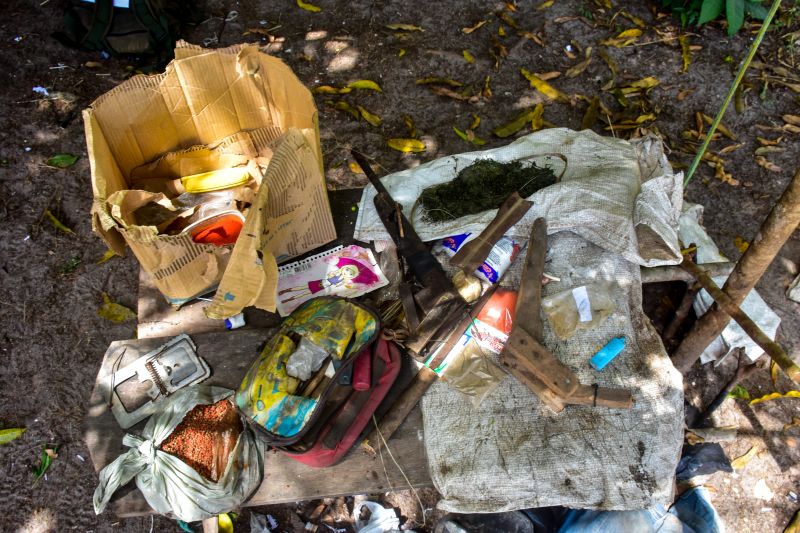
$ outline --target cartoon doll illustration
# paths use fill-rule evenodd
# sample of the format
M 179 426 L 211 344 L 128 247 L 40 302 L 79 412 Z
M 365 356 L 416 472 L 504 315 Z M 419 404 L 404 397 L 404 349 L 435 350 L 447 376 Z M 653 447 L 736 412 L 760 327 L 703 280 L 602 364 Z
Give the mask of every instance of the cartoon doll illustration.
M 379 281 L 379 277 L 360 261 L 351 258 L 337 257 L 334 265 L 336 268 L 327 272 L 322 280 L 311 280 L 305 286 L 291 287 L 278 292 L 279 296 L 288 295 L 287 299 L 281 298 L 283 304 L 299 298 L 305 298 L 321 293 L 326 294 L 337 289 L 352 289 L 357 284 L 369 286 Z

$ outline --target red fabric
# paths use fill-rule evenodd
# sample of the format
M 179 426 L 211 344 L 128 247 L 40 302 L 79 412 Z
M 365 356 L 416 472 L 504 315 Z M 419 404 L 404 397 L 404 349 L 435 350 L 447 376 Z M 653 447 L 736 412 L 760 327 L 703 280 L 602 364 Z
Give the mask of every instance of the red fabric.
M 372 420 L 372 415 L 387 394 L 398 377 L 401 367 L 401 358 L 399 350 L 394 344 L 380 338 L 370 346 L 374 358 L 381 358 L 385 364 L 385 369 L 377 383 L 373 383 L 371 389 L 364 391 L 354 391 L 348 400 L 348 404 L 356 395 L 365 394 L 370 395 L 368 400 L 345 433 L 340 442 L 332 449 L 324 448 L 323 441 L 335 418 L 320 433 L 314 446 L 304 453 L 299 454 L 285 453 L 294 459 L 312 467 L 326 467 L 331 466 L 341 461 L 354 444 L 362 431 Z

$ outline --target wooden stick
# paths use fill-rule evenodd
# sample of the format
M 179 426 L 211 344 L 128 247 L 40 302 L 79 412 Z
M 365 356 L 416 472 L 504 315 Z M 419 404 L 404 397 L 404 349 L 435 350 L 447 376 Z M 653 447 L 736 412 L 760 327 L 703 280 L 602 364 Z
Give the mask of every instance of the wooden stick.
M 686 292 L 673 318 L 664 330 L 662 337 L 664 343 L 667 347 L 668 351 L 672 351 L 675 346 L 676 342 L 675 336 L 686 321 L 697 295 L 701 288 L 699 284 L 693 281 L 691 285 L 687 286 Z
M 387 413 L 383 416 L 378 424 L 378 428 L 384 440 L 388 442 L 391 437 L 396 431 L 417 404 L 429 387 L 437 380 L 438 376 L 434 371 L 423 365 L 408 386 L 398 398 Z M 376 451 L 383 446 L 383 442 L 378 436 L 377 430 L 372 430 L 365 439 Z
M 793 381 L 800 382 L 800 368 L 785 352 L 779 345 L 770 339 L 734 302 L 723 290 L 719 288 L 709 276 L 703 271 L 701 267 L 693 263 L 690 259 L 686 258 L 681 265 L 692 273 L 715 301 L 720 311 L 737 322 L 752 340 L 756 342 L 780 367 Z
M 677 265 L 673 266 L 664 266 L 644 268 L 641 269 L 641 276 L 642 284 L 676 281 L 694 282 L 692 274 L 681 268 Z M 718 263 L 707 263 L 702 265 L 711 277 L 727 276 L 731 273 L 735 265 L 734 263 L 726 262 L 720 262 Z
M 738 308 L 769 266 L 783 245 L 800 223 L 800 170 L 795 173 L 792 180 L 761 226 L 759 234 L 738 262 L 722 290 L 723 290 L 731 311 L 742 313 Z M 679 346 L 672 358 L 673 364 L 684 374 L 688 372 L 706 348 L 725 328 L 733 316 L 720 309 L 720 299 L 713 297 L 717 302 L 695 325 Z M 707 274 L 691 262 L 695 266 L 686 269 L 694 274 L 703 275 L 706 281 L 711 281 Z M 781 367 L 793 371 L 788 358 Z M 773 353 L 779 357 L 778 351 Z
M 536 341 L 541 342 L 543 337 L 543 324 L 541 316 L 542 287 L 541 281 L 544 270 L 545 258 L 547 250 L 547 226 L 544 218 L 537 218 L 533 224 L 532 230 L 522 274 L 515 313 L 515 323 L 521 325 Z

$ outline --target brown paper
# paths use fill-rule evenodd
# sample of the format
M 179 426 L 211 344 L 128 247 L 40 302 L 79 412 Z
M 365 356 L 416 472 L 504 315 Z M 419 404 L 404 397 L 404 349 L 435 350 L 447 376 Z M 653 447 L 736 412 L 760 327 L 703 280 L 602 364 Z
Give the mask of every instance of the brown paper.
M 336 239 L 323 178 L 316 107 L 310 93 L 282 61 L 260 52 L 256 45 L 240 45 L 212 51 L 181 42 L 176 49 L 176 58 L 161 75 L 134 77 L 98 98 L 83 114 L 91 169 L 94 200 L 92 211 L 93 227 L 112 249 L 122 254 L 127 243 L 168 301 L 176 305 L 215 288 L 237 249 L 196 244 L 186 235 L 170 236 L 157 234 L 154 227 L 133 225 L 122 212 L 112 213 L 113 208 L 121 209 L 120 198 L 108 201 L 116 192 L 137 188 L 144 179 L 174 179 L 205 171 L 249 165 L 257 180 L 277 149 L 276 141 L 293 128 L 291 149 L 299 166 L 272 173 L 263 195 L 259 194 L 268 215 L 263 221 L 259 241 L 252 243 L 267 265 L 258 274 L 265 278 L 278 277 L 271 254 L 286 259 Z M 274 310 L 274 295 L 248 298 L 263 309 Z M 258 284 L 247 285 L 250 292 L 268 292 L 276 279 L 262 279 Z M 135 195 L 122 201 L 137 203 L 146 198 Z M 230 276 L 226 287 L 236 284 Z M 253 251 L 242 251 L 244 258 Z

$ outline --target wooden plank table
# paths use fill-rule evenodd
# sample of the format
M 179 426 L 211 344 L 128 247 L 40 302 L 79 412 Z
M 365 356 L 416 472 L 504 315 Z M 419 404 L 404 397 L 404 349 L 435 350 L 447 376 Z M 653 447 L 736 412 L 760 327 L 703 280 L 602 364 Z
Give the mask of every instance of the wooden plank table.
M 93 389 L 86 419 L 84 437 L 94 466 L 97 472 L 126 450 L 121 443 L 125 431 L 119 427 L 108 406 L 108 399 L 101 394 L 98 385 L 113 368 L 120 368 L 167 341 L 169 337 L 182 333 L 190 334 L 197 347 L 197 352 L 210 366 L 213 374 L 204 383 L 236 389 L 250 364 L 255 360 L 263 343 L 271 336 L 280 320 L 276 315 L 255 309 L 245 310 L 247 326 L 234 331 L 225 331 L 223 321 L 206 319 L 203 309 L 209 302 L 197 301 L 176 310 L 171 308 L 145 275 L 140 275 L 138 339 L 118 341 L 111 344 L 106 352 Z M 402 473 L 385 453 L 382 457 L 370 455 L 357 446 L 337 466 L 322 469 L 309 467 L 282 454 L 270 451 L 266 452 L 263 483 L 244 506 L 255 506 L 292 502 L 325 497 L 378 492 L 409 488 Z M 431 485 L 423 439 L 421 412 L 417 406 L 389 442 L 389 449 L 414 488 Z M 351 208 L 360 196 L 360 190 L 331 194 L 331 202 L 340 242 L 350 241 L 346 236 L 352 235 L 355 213 Z M 133 482 L 117 492 L 108 507 L 121 517 L 142 515 L 153 512 Z M 140 433 L 144 426 L 144 421 L 127 431 L 134 434 Z

